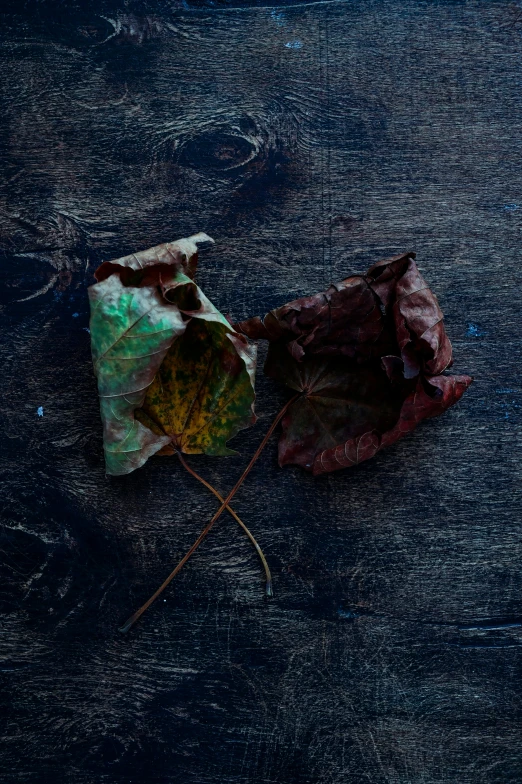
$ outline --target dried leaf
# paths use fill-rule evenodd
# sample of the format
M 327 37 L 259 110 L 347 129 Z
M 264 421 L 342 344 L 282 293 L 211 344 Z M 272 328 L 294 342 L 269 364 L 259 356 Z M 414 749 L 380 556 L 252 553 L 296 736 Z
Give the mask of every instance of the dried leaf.
M 236 328 L 251 338 L 271 341 L 264 373 L 303 394 L 291 405 L 282 423 L 282 434 L 279 444 L 279 462 L 297 464 L 318 474 L 354 465 L 373 456 L 376 452 L 411 431 L 423 419 L 440 414 L 460 398 L 471 382 L 470 377 L 439 375 L 452 363 L 452 349 L 443 324 L 443 315 L 433 294 L 420 274 L 414 260 L 416 254 L 408 253 L 377 263 L 363 276 L 353 276 L 319 294 L 299 299 L 271 312 L 263 319 L 255 318 L 241 323 Z
M 100 399 L 107 473 L 116 475 L 129 473 L 142 465 L 155 453 L 169 454 L 178 449 L 187 453 L 230 454 L 225 442 L 241 429 L 253 423 L 255 349 L 235 331 L 192 280 L 197 264 L 197 243 L 212 241 L 206 234 L 199 234 L 189 238 L 166 244 L 101 265 L 95 274 L 98 282 L 90 287 L 92 352 Z

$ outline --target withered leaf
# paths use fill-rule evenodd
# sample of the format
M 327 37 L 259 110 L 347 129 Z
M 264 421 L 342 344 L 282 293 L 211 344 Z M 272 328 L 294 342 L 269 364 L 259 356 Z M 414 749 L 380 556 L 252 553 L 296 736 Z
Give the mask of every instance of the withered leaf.
M 296 300 L 269 313 L 262 319 L 256 317 L 235 326 L 249 338 L 270 340 L 264 373 L 301 393 L 282 421 L 282 435 L 279 442 L 279 465 L 293 463 L 319 474 L 358 464 L 414 429 L 421 420 L 438 415 L 457 402 L 471 382 L 471 377 L 440 375 L 452 364 L 452 349 L 443 324 L 443 315 L 435 297 L 420 274 L 411 252 L 377 263 L 364 275 L 356 275 L 328 288 L 325 292 Z
M 225 443 L 241 429 L 253 423 L 255 348 L 237 333 L 192 280 L 197 264 L 197 244 L 213 241 L 204 233 L 166 244 L 101 265 L 94 275 L 98 282 L 90 287 L 92 352 L 100 399 L 107 473 L 116 475 L 129 473 L 142 465 L 155 453 L 169 454 L 178 449 L 186 453 L 231 454 Z

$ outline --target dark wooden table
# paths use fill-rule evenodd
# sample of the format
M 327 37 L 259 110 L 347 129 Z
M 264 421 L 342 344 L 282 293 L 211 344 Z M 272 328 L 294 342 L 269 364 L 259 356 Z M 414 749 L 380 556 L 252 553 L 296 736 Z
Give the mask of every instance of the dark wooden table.
M 94 2 L 12 2 L 2 22 L 1 348 L 2 360 L 2 658 L 4 710 L 2 780 L 6 784 L 417 784 L 521 784 L 522 705 L 521 430 L 522 8 L 504 1 L 343 0 L 271 7 L 230 2 Z M 169 590 L 127 637 L 116 629 L 168 573 L 215 509 L 215 503 L 173 459 L 155 459 L 130 477 L 111 479 L 104 474 L 98 402 L 89 349 L 87 288 L 100 261 L 200 231 L 207 231 L 217 243 L 200 257 L 199 283 L 220 309 L 240 320 L 365 269 L 372 262 L 410 248 L 441 302 L 455 353 L 455 371 L 471 373 L 476 381 L 457 407 L 359 468 L 315 479 L 296 468 L 278 469 L 273 441 L 236 499 L 235 507 L 260 540 L 274 572 L 275 598 L 264 599 L 259 561 L 232 519 L 224 517 Z M 223 492 L 232 486 L 286 395 L 259 372 L 259 424 L 236 439 L 239 457 L 192 460 Z

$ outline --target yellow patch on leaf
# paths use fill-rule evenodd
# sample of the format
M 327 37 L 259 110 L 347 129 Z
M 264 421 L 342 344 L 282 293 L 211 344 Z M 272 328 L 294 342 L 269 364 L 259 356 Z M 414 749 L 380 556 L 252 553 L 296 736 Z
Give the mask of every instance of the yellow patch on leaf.
M 142 407 L 135 412 L 136 418 L 156 433 L 165 433 L 171 437 L 173 444 L 161 449 L 161 454 L 172 454 L 176 449 L 188 454 L 226 455 L 235 453 L 226 447 L 226 441 L 253 421 L 251 407 L 254 397 L 252 383 L 244 363 L 228 336 L 230 330 L 225 324 L 193 318 L 188 324 L 185 333 L 174 341 L 148 391 Z

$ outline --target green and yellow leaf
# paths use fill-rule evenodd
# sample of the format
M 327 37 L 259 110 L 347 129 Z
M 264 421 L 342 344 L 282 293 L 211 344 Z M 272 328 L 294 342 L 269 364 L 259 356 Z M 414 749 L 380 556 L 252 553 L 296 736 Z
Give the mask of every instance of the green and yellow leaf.
M 232 454 L 225 443 L 241 429 L 253 423 L 255 351 L 231 326 L 191 279 L 197 263 L 197 243 L 212 240 L 201 234 L 175 243 L 170 243 L 102 265 L 96 273 L 98 283 L 90 288 L 92 352 L 100 399 L 107 473 L 117 475 L 129 473 L 144 464 L 155 453 L 167 454 L 176 451 L 214 455 Z

